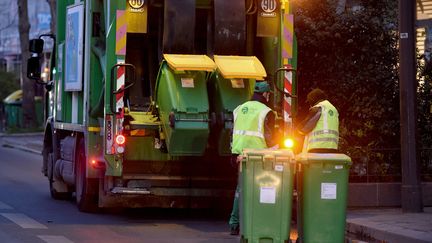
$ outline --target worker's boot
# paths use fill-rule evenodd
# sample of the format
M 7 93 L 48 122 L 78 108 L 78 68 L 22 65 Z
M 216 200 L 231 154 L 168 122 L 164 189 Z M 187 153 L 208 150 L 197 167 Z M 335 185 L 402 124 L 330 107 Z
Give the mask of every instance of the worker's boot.
M 233 235 L 239 235 L 239 226 L 237 225 L 235 226 L 231 226 L 230 229 L 230 234 Z

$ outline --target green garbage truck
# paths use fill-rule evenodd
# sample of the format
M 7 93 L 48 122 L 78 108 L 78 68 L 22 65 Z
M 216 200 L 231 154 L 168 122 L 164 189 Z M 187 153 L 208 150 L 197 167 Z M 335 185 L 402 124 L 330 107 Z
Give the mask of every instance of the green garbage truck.
M 55 199 L 68 199 L 74 194 L 79 210 L 91 212 L 100 208 L 121 207 L 208 208 L 222 205 L 230 209 L 236 182 L 236 172 L 230 162 L 230 136 L 233 120 L 232 112 L 236 106 L 250 99 L 255 82 L 264 80 L 285 64 L 295 68 L 295 48 L 289 45 L 282 48 L 281 35 L 284 1 L 216 0 L 68 0 L 57 2 L 57 31 L 30 41 L 29 48 L 32 54 L 28 61 L 27 77 L 45 85 L 48 97 L 43 152 L 43 173 L 48 179 L 51 196 Z M 48 81 L 41 80 L 41 63 L 50 63 Z M 281 92 L 274 96 L 275 103 L 280 103 L 286 98 Z M 42 52 L 50 51 L 50 61 L 42 60 Z M 281 76 L 275 83 L 282 90 L 284 80 Z M 52 48 L 46 44 L 49 39 L 54 41 Z

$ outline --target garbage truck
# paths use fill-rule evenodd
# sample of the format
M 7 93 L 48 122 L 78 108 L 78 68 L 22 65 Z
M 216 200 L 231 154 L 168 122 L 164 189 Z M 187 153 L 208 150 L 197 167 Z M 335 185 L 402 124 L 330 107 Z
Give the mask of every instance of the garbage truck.
M 275 86 L 286 92 L 284 75 L 274 75 L 276 69 L 296 69 L 295 47 L 283 48 L 284 19 L 288 14 L 288 2 L 272 0 L 87 0 L 57 1 L 56 33 L 45 34 L 29 41 L 29 48 L 32 54 L 28 61 L 27 77 L 45 85 L 47 117 L 44 131 L 42 173 L 48 178 L 50 194 L 55 199 L 70 199 L 74 194 L 79 211 L 93 212 L 101 208 L 124 207 L 195 208 L 211 208 L 223 205 L 230 209 L 238 174 L 230 161 L 230 138 L 233 122 L 232 111 L 240 104 L 251 98 L 255 82 L 273 78 Z M 283 103 L 289 96 L 278 92 L 273 99 L 282 118 L 285 110 Z M 46 51 L 50 53 L 50 60 L 44 60 Z M 283 56 L 287 49 L 291 57 Z M 285 118 L 280 124 L 289 124 Z M 52 47 L 46 44 L 53 41 Z

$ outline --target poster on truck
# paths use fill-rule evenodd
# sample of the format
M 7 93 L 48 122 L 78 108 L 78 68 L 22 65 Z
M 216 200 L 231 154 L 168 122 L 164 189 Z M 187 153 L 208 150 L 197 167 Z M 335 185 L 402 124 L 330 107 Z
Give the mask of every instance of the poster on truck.
M 67 9 L 66 26 L 66 35 L 65 66 L 65 91 L 82 91 L 82 78 L 83 46 L 83 35 L 84 5 L 82 4 L 72 6 Z

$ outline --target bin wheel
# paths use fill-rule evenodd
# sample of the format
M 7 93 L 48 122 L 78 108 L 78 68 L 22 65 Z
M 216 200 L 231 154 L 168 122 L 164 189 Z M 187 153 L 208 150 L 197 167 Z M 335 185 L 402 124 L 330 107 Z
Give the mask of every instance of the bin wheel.
M 93 213 L 98 211 L 98 179 L 90 178 L 86 178 L 86 169 L 87 161 L 85 153 L 85 144 L 83 139 L 81 139 L 77 150 L 77 154 L 75 179 L 75 183 L 76 201 L 78 209 L 83 212 L 91 212 Z

